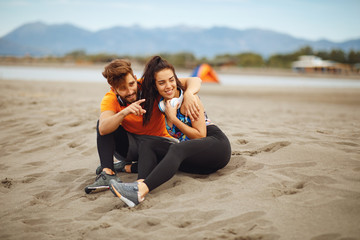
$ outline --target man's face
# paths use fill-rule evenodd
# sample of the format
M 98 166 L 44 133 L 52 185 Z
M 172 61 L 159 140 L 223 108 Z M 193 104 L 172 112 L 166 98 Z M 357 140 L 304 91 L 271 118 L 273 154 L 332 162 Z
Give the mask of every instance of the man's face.
M 122 100 L 129 104 L 130 104 L 136 101 L 137 99 L 137 81 L 130 73 L 126 75 L 125 79 L 115 90 L 116 93 L 120 96 Z

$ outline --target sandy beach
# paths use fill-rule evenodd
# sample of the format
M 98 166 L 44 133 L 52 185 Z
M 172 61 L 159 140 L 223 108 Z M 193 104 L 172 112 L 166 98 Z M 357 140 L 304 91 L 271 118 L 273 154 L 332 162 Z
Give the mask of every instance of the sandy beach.
M 107 83 L 53 82 L 0 80 L 0 177 L 1 181 L 0 192 L 0 239 L 188 239 L 287 240 L 291 239 L 328 240 L 351 240 L 360 239 L 360 88 L 351 89 L 235 87 L 203 84 L 200 95 L 209 116 L 229 137 L 232 147 L 232 159 L 224 169 L 207 176 L 178 173 L 169 181 L 147 195 L 146 200 L 137 207 L 130 209 L 109 191 L 86 195 L 83 188 L 94 181 L 96 168 L 99 164 L 96 143 L 95 125 L 100 112 L 100 102 L 108 87 Z M 119 177 L 125 182 L 135 181 L 137 175 L 120 173 Z

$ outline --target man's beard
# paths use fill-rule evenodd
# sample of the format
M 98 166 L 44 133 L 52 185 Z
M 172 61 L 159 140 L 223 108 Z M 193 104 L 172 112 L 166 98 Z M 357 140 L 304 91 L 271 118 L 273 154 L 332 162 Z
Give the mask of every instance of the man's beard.
M 134 93 L 132 94 L 127 96 L 123 99 L 129 104 L 132 104 L 133 103 L 137 100 L 136 93 Z M 135 100 L 130 100 L 130 101 L 128 100 L 133 98 Z

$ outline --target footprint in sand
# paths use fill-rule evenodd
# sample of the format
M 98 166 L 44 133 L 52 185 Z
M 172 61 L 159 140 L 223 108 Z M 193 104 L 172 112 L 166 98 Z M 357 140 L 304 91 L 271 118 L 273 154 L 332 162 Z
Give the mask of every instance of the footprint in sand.
M 81 121 L 74 121 L 76 122 L 69 123 L 68 126 L 71 127 L 76 127 L 80 125 L 81 125 Z
M 243 145 L 247 144 L 249 142 L 247 140 L 243 139 L 238 139 L 237 142 L 238 144 Z
M 244 152 L 238 151 L 232 151 L 231 155 L 242 155 L 243 153 Z
M 57 123 L 55 122 L 51 119 L 50 120 L 46 120 L 45 123 L 48 127 L 51 127 L 55 125 Z
M 184 222 L 180 222 L 177 226 L 179 228 L 185 228 L 191 225 L 193 223 L 189 221 L 182 221 Z
M 46 218 L 33 218 L 29 219 L 26 219 L 22 220 L 23 223 L 31 226 L 43 224 L 45 224 L 49 223 L 50 219 Z
M 39 193 L 34 195 L 35 198 L 39 200 L 43 200 L 46 201 L 50 199 L 54 194 L 54 192 L 50 191 L 43 191 Z
M 183 182 L 180 180 L 176 180 L 172 183 L 173 187 L 175 187 L 181 184 Z
M 287 141 L 284 141 L 280 142 L 276 142 L 265 146 L 257 150 L 260 152 L 270 152 L 272 153 L 278 151 L 278 150 L 291 144 L 291 142 Z
M 317 133 L 324 134 L 332 134 L 332 132 L 327 130 L 316 130 Z
M 32 199 L 29 203 L 29 206 L 40 205 L 45 205 L 50 206 L 51 202 L 51 198 L 56 194 L 56 191 L 50 191 L 46 190 L 36 194 L 33 197 L 33 201 Z
M 31 174 L 24 176 L 24 177 L 21 182 L 26 184 L 31 183 L 46 176 L 47 175 L 49 175 L 45 172 L 40 173 Z
M 70 134 L 62 134 L 58 135 L 54 136 L 56 137 L 52 137 L 56 140 L 61 140 L 66 139 L 64 140 L 71 139 L 72 139 L 72 135 Z
M 37 173 L 26 175 L 25 178 L 38 178 L 43 177 L 49 174 L 46 172 L 40 172 L 42 173 Z
M 82 145 L 80 144 L 82 143 L 74 142 L 70 142 L 72 143 L 68 143 L 68 147 L 71 148 L 76 148 Z
M 248 164 L 245 168 L 248 170 L 253 171 L 257 171 L 264 168 L 264 165 L 265 164 L 252 162 Z
M 271 189 L 271 193 L 273 197 L 279 197 L 285 195 L 293 195 L 298 193 L 302 191 L 302 188 L 303 190 L 305 186 L 305 182 L 290 183 L 288 182 L 284 182 L 280 183 L 274 183 L 269 185 L 269 186 Z
M 161 225 L 162 221 L 161 219 L 152 217 L 153 218 L 150 218 L 146 221 L 147 225 L 152 227 L 154 226 Z
M 232 155 L 246 155 L 253 156 L 264 152 L 269 153 L 273 153 L 284 147 L 285 147 L 291 144 L 291 142 L 287 141 L 280 141 L 282 142 L 277 142 L 269 144 L 256 150 L 244 151 L 234 151 L 233 150 Z
M 351 142 L 336 142 L 336 144 L 348 146 L 353 147 L 358 147 L 359 145 L 355 143 Z
M 111 225 L 107 223 L 103 223 L 95 227 L 93 227 L 92 226 L 91 231 L 96 231 L 102 228 L 103 229 L 105 229 L 111 227 Z
M 10 189 L 13 184 L 13 179 L 9 178 L 4 178 L 6 179 L 1 180 L 1 183 L 4 188 L 6 188 Z
M 256 171 L 261 169 L 264 168 L 264 164 L 255 162 L 253 161 L 247 161 L 245 157 L 239 156 L 240 155 L 241 155 L 245 152 L 233 151 L 230 163 L 223 169 L 224 173 L 232 172 L 237 169 L 242 168 L 245 170 Z
M 231 134 L 236 137 L 241 137 L 245 135 L 241 133 L 233 133 L 235 134 Z
M 23 179 L 22 182 L 23 183 L 31 183 L 35 181 L 36 181 L 37 178 L 33 177 L 27 177 Z

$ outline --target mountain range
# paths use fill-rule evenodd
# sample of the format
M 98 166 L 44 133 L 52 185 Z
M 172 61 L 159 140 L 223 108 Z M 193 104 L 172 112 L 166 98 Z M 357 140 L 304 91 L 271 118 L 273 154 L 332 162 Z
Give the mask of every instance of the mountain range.
M 49 55 L 60 56 L 75 50 L 84 50 L 87 54 L 105 53 L 123 55 L 148 55 L 162 53 L 190 52 L 199 57 L 212 57 L 219 54 L 233 54 L 245 52 L 254 52 L 266 57 L 273 54 L 293 52 L 304 46 L 309 46 L 316 50 L 322 50 L 341 49 L 346 52 L 352 49 L 358 51 L 360 50 L 360 39 L 351 40 L 338 43 L 326 40 L 314 41 L 298 38 L 286 34 L 268 30 L 256 29 L 239 30 L 226 27 L 199 28 L 184 26 L 146 29 L 139 26 L 125 27 L 119 26 L 101 30 L 94 32 L 83 29 L 70 24 L 57 24 L 49 25 L 42 22 L 35 22 L 22 25 L 0 39 L 0 55 L 22 56 L 26 55 L 37 56 L 45 56 Z

